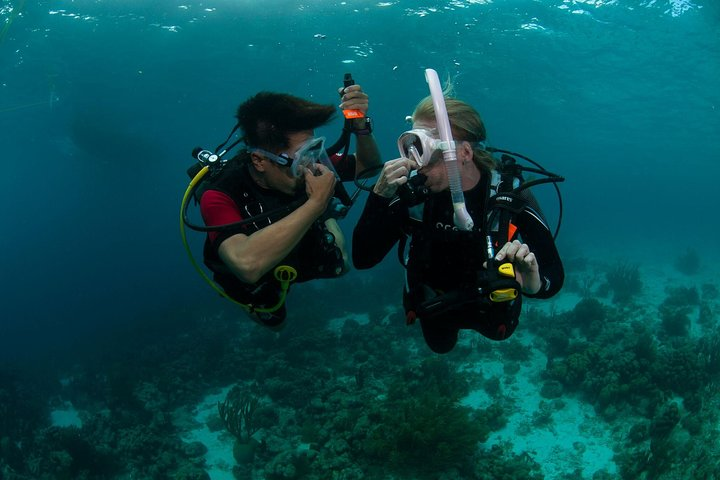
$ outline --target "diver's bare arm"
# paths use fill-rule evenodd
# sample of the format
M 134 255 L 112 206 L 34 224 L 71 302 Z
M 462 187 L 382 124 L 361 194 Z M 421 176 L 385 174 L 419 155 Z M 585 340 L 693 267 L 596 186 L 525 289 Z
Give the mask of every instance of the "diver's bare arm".
M 308 197 L 306 202 L 286 217 L 248 236 L 239 234 L 229 238 L 222 242 L 219 248 L 219 256 L 238 278 L 247 283 L 255 283 L 290 253 L 308 231 L 310 227 L 325 211 L 334 191 L 335 175 L 323 164 L 315 164 L 312 170 L 304 168 L 305 190 Z
M 221 259 L 240 280 L 247 283 L 255 283 L 265 274 L 277 265 L 300 241 L 316 219 L 324 212 L 325 205 L 309 200 L 284 218 L 250 235 L 239 234 L 229 237 L 221 243 L 218 252 Z
M 367 169 L 381 164 L 381 156 L 378 147 L 371 133 L 367 135 L 357 135 L 356 138 L 357 149 L 356 154 L 356 175 Z
M 381 164 L 381 156 L 374 138 L 371 133 L 363 135 L 356 135 L 357 150 L 356 153 L 356 175 L 368 168 Z M 359 110 L 366 116 L 369 108 L 369 96 L 364 92 L 359 84 L 356 84 L 340 89 L 342 100 L 339 108 L 344 109 Z M 353 120 L 353 127 L 358 130 L 362 130 L 366 128 L 366 122 L 365 118 L 357 118 Z

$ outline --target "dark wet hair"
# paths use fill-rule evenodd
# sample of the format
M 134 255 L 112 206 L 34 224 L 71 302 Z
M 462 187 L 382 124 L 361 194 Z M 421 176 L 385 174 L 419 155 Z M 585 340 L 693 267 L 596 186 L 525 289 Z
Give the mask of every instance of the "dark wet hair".
M 236 115 L 239 124 L 244 133 L 244 140 L 246 145 L 265 149 L 271 151 L 282 149 L 288 147 L 288 134 L 305 130 L 311 130 L 326 124 L 331 120 L 337 109 L 334 105 L 323 105 L 308 101 L 292 95 L 272 92 L 261 92 L 251 97 L 239 106 Z

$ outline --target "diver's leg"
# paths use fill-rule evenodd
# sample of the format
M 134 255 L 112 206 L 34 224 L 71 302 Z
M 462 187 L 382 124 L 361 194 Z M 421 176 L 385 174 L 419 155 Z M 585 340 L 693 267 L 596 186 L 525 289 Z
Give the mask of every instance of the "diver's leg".
M 285 321 L 287 313 L 284 303 L 281 308 L 273 312 L 253 312 L 249 313 L 252 319 L 263 326 L 275 331 L 281 331 L 285 326 Z
M 432 351 L 436 353 L 442 354 L 450 352 L 455 346 L 458 340 L 459 329 L 455 328 L 442 326 L 442 319 L 433 318 L 432 320 L 426 320 L 420 319 L 420 323 L 425 341 Z
M 468 315 L 467 318 L 473 318 L 472 322 L 462 328 L 469 328 L 477 331 L 487 338 L 498 341 L 504 340 L 510 337 L 514 332 L 518 325 L 522 302 L 520 297 L 512 302 L 493 304 L 478 310 L 472 315 Z

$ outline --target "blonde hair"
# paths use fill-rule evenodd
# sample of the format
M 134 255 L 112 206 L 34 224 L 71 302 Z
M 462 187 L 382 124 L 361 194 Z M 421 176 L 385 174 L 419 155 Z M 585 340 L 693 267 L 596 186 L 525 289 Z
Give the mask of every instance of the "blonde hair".
M 482 148 L 486 138 L 486 129 L 478 112 L 467 103 L 449 96 L 452 92 L 452 84 L 447 84 L 444 91 L 445 103 L 454 141 L 466 141 L 472 144 L 473 152 L 473 160 L 481 171 L 490 171 L 496 168 L 496 164 L 491 154 Z M 426 121 L 435 121 L 435 113 L 432 98 L 429 96 L 422 99 L 417 105 L 412 115 L 413 123 L 419 120 Z

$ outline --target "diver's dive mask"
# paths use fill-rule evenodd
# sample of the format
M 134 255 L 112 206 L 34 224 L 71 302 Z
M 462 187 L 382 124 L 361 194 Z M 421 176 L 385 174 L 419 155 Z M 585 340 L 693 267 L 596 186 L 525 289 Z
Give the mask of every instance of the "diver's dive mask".
M 302 167 L 310 169 L 313 164 L 322 163 L 327 166 L 331 164 L 324 146 L 325 137 L 311 138 L 298 148 L 294 156 L 294 161 L 291 166 L 291 171 L 295 177 L 299 177 L 303 175 L 304 170 Z
M 302 167 L 309 168 L 312 164 L 321 163 L 327 166 L 332 165 L 324 147 L 325 137 L 310 138 L 298 148 L 295 153 L 291 156 L 286 153 L 282 153 L 278 155 L 259 148 L 253 149 L 277 164 L 290 167 L 293 176 L 298 177 L 302 176 L 304 171 Z
M 433 154 L 437 151 L 441 149 L 443 142 L 439 139 L 432 136 L 430 130 L 417 128 L 405 132 L 401 134 L 398 140 L 398 147 L 400 155 L 404 158 L 413 160 L 421 167 L 428 165 L 431 161 Z

